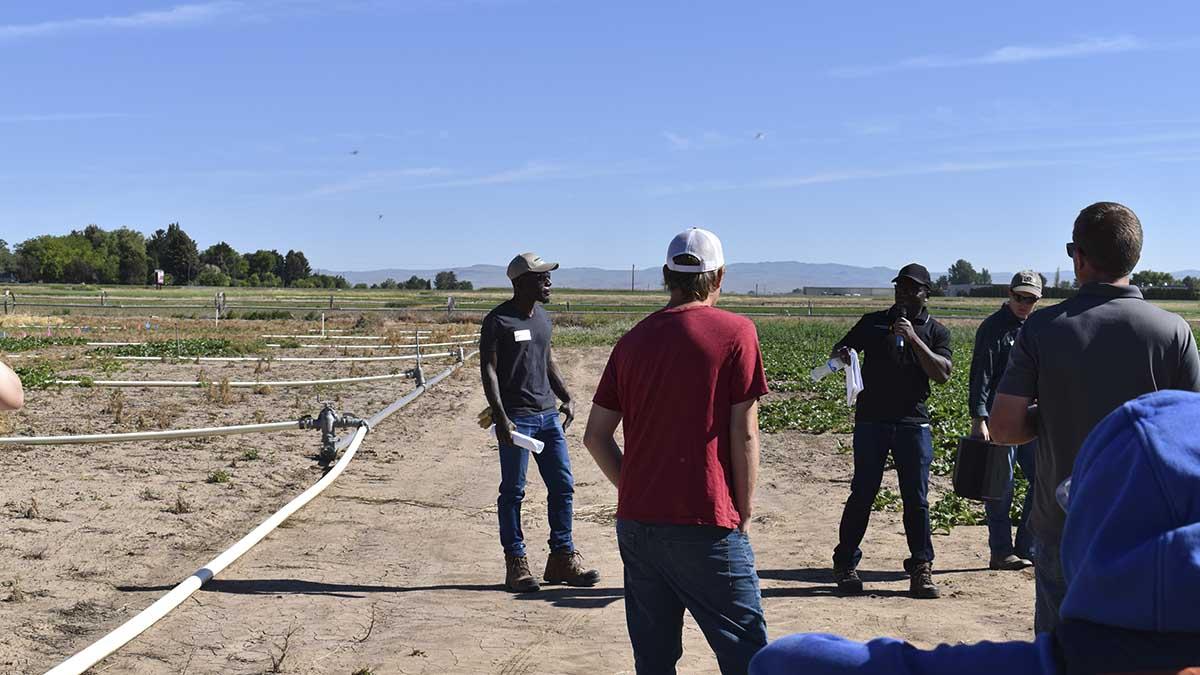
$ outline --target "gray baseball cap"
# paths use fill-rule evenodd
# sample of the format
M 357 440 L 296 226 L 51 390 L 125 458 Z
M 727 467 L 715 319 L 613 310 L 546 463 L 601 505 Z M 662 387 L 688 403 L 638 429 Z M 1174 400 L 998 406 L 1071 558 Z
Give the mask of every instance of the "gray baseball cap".
M 1037 298 L 1041 298 L 1043 294 L 1043 286 L 1041 276 L 1037 271 L 1025 270 L 1014 275 L 1010 284 L 1010 290 L 1014 292 L 1021 292 L 1030 294 Z
M 523 274 L 531 272 L 537 273 L 553 271 L 559 268 L 559 264 L 545 261 L 537 254 L 530 252 L 526 252 L 518 255 L 512 259 L 507 268 L 507 275 L 510 280 L 514 280 Z

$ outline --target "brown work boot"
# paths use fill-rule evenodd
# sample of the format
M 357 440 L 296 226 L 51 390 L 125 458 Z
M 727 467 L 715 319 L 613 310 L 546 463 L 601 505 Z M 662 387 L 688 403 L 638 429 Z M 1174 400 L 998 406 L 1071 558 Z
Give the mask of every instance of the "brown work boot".
M 932 579 L 932 563 L 923 561 L 913 563 L 910 567 L 910 596 L 919 599 L 937 599 L 940 595 L 939 591 Z
M 549 556 L 543 578 L 546 583 L 551 584 L 562 583 L 571 586 L 593 586 L 599 581 L 600 575 L 598 571 L 594 569 L 588 570 L 583 567 L 582 555 L 576 550 L 568 551 L 554 551 Z
M 538 591 L 540 587 L 530 570 L 526 556 L 505 555 L 506 571 L 505 588 L 511 592 L 522 593 Z

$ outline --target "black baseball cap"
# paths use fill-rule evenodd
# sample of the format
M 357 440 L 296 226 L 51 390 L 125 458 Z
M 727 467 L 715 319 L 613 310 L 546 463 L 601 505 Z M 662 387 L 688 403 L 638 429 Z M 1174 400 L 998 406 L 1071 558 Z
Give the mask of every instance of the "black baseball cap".
M 898 282 L 901 278 L 906 277 L 923 285 L 928 288 L 932 288 L 932 284 L 928 270 L 922 265 L 915 263 L 911 263 L 901 268 L 897 276 L 892 280 L 892 284 Z

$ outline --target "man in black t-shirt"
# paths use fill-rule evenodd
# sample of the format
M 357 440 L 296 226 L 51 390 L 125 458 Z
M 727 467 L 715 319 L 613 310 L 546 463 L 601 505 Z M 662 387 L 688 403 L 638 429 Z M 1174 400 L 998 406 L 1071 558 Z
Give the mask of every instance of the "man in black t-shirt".
M 551 550 L 543 578 L 545 582 L 591 587 L 600 579 L 598 571 L 585 569 L 572 541 L 573 479 L 564 431 L 575 418 L 572 397 L 551 353 L 551 322 L 540 304 L 549 301 L 551 285 L 550 273 L 559 266 L 531 253 L 520 254 L 511 261 L 506 272 L 514 288 L 513 298 L 496 307 L 485 318 L 481 328 L 480 351 L 483 388 L 491 410 L 499 446 L 501 478 L 497 503 L 500 537 L 506 560 L 506 589 L 515 592 L 539 591 L 539 585 L 529 570 L 521 525 L 521 505 L 524 497 L 529 451 L 514 444 L 512 435 L 515 431 L 545 443 L 544 449 L 534 456 L 548 491 L 549 546 Z M 555 409 L 556 397 L 564 402 L 559 409 Z M 559 412 L 566 416 L 560 424 Z
M 857 398 L 853 441 L 854 469 L 850 496 L 846 502 L 839 529 L 839 543 L 833 555 L 835 578 L 840 592 L 850 594 L 862 592 L 863 584 L 855 569 L 863 555 L 860 548 L 890 450 L 896 468 L 903 505 L 903 523 L 911 556 L 903 565 L 911 577 L 910 594 L 917 598 L 937 598 L 939 593 L 931 577 L 933 553 L 927 496 L 929 472 L 933 454 L 929 415 L 925 404 L 930 392 L 929 379 L 942 384 L 949 380 L 952 364 L 949 330 L 929 316 L 926 305 L 931 284 L 927 269 L 915 263 L 904 266 L 895 280 L 895 304 L 890 310 L 866 314 L 833 349 L 832 354 L 849 364 L 850 349 L 866 352 L 863 368 L 864 389 Z

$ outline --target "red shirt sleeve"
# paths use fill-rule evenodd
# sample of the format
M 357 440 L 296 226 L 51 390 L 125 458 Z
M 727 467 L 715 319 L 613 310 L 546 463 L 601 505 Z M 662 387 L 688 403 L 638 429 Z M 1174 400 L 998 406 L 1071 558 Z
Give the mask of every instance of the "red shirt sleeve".
M 761 397 L 769 392 L 756 329 L 752 322 L 746 321 L 746 327 L 739 334 L 734 343 L 731 356 L 731 364 L 732 370 L 730 384 L 731 406 Z
M 607 409 L 620 412 L 622 409 L 620 400 L 618 376 L 619 342 L 610 356 L 592 400 L 594 404 Z

